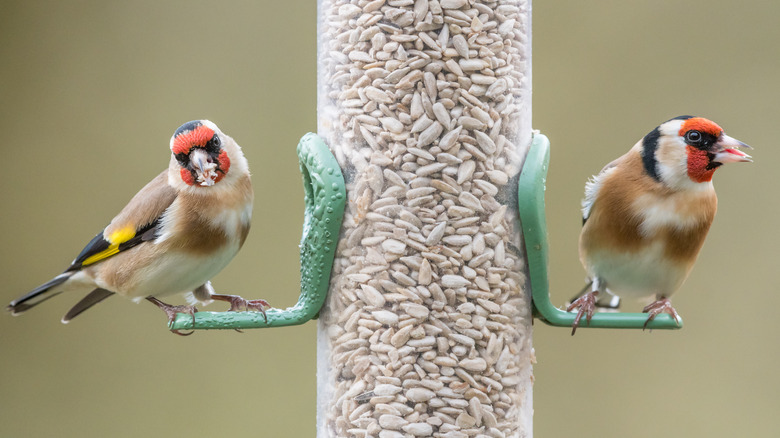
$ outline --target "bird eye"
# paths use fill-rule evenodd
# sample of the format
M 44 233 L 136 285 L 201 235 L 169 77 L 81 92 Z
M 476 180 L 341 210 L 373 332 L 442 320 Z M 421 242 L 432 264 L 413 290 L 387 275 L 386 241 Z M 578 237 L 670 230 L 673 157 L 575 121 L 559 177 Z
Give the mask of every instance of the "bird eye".
M 220 151 L 221 147 L 221 142 L 220 138 L 217 134 L 213 134 L 215 135 L 209 140 L 205 146 L 205 149 L 210 153 L 217 153 Z
M 700 143 L 702 139 L 702 135 L 700 132 L 695 130 L 690 130 L 692 131 L 688 131 L 685 135 L 685 138 L 688 143 L 695 144 Z

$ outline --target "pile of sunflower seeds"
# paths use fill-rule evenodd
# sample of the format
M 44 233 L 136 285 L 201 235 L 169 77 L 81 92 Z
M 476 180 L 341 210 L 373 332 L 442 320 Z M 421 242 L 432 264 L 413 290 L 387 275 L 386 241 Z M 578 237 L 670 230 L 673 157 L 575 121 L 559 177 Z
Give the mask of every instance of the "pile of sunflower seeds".
M 348 203 L 332 276 L 330 294 L 320 319 L 318 386 L 318 432 L 320 437 L 513 437 L 530 435 L 532 362 L 530 292 L 525 291 L 524 261 L 516 209 L 516 177 L 530 141 L 530 0 L 321 0 L 319 15 L 319 131 L 334 151 L 347 179 Z

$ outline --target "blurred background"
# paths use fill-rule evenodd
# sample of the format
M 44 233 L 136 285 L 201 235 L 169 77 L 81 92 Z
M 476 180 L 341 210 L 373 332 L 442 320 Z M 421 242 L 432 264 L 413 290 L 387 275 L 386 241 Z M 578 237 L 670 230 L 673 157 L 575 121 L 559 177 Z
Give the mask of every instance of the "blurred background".
M 535 436 L 681 437 L 775 436 L 780 399 L 777 265 L 779 197 L 777 134 L 780 1 L 541 1 L 534 2 L 534 126 L 550 137 L 553 149 L 547 196 L 553 300 L 560 305 L 581 287 L 585 275 L 578 261 L 579 205 L 585 180 L 660 123 L 681 113 L 707 116 L 722 125 L 729 134 L 755 147 L 755 163 L 727 166 L 714 177 L 721 207 L 695 269 L 673 302 L 685 320 L 684 330 L 669 332 L 582 330 L 573 338 L 566 329 L 535 325 Z M 316 9 L 314 0 L 219 2 L 29 2 L 5 0 L 0 17 L 0 130 L 3 134 L 0 244 L 3 305 L 61 271 L 137 190 L 168 165 L 168 138 L 183 121 L 209 117 L 242 145 L 251 165 L 256 196 L 253 227 L 242 253 L 213 281 L 218 291 L 265 299 L 280 308 L 294 304 L 298 288 L 298 252 L 303 210 L 302 186 L 294 147 L 302 134 L 316 129 Z M 80 297 L 61 295 L 17 319 L 0 313 L 0 437 L 86 437 L 315 436 L 315 324 L 281 330 L 200 332 L 186 339 L 167 333 L 164 315 L 152 305 L 111 298 L 64 327 L 58 320 Z

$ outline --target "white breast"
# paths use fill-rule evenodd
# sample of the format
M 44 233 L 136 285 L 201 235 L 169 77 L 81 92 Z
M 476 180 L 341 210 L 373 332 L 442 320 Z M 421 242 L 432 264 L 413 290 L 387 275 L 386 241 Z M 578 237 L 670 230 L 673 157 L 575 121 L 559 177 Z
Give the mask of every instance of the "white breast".
M 169 251 L 165 257 L 161 257 L 157 263 L 151 264 L 141 269 L 137 276 L 140 280 L 134 283 L 132 290 L 125 291 L 126 296 L 142 298 L 150 295 L 157 297 L 189 292 L 210 280 L 230 262 L 238 251 L 238 245 L 226 245 L 224 248 L 208 256 L 195 256 L 181 252 Z
M 660 295 L 668 297 L 681 286 L 687 276 L 686 267 L 668 262 L 664 256 L 665 246 L 660 240 L 648 245 L 641 250 L 633 253 L 619 253 L 604 251 L 592 255 L 589 261 L 592 274 L 603 279 L 610 292 L 618 296 L 635 299 L 655 298 Z

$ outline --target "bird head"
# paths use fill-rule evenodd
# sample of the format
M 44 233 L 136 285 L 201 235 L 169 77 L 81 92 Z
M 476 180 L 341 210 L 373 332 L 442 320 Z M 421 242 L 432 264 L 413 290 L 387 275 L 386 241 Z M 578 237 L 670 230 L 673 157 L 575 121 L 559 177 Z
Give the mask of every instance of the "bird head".
M 681 116 L 665 122 L 645 136 L 642 142 L 642 157 L 646 172 L 655 179 L 671 188 L 678 189 L 691 188 L 701 184 L 710 182 L 716 169 L 726 163 L 752 161 L 750 156 L 738 149 L 751 147 L 727 135 L 719 125 L 703 117 Z
M 170 140 L 170 146 L 172 153 L 170 178 L 178 178 L 188 186 L 201 187 L 210 187 L 218 184 L 231 173 L 248 172 L 248 167 L 240 148 L 233 139 L 225 134 L 212 122 L 208 120 L 194 120 L 184 124 L 177 129 Z

